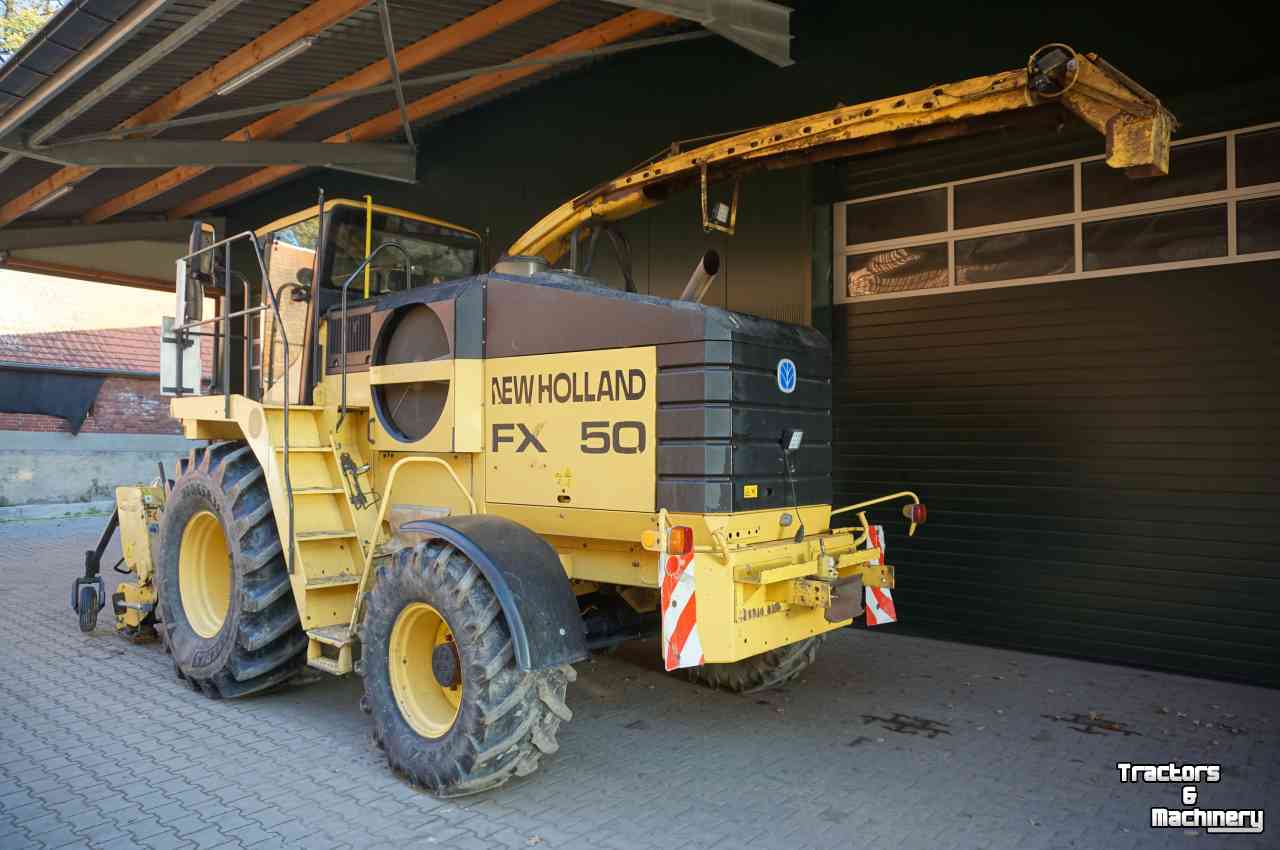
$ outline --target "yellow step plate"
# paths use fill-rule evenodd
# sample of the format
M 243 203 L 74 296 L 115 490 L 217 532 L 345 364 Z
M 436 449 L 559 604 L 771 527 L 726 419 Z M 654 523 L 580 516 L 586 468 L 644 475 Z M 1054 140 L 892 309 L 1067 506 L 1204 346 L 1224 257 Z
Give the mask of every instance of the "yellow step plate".
M 307 630 L 307 635 L 312 640 L 326 645 L 340 648 L 351 643 L 353 638 L 346 622 Z
M 317 530 L 313 531 L 296 532 L 295 537 L 300 542 L 307 542 L 333 540 L 348 539 L 352 539 L 356 537 L 354 531 L 344 530 Z
M 354 574 L 348 573 L 343 573 L 335 575 L 322 576 L 306 579 L 305 586 L 308 590 L 312 590 L 346 586 L 353 586 L 359 584 L 359 577 Z

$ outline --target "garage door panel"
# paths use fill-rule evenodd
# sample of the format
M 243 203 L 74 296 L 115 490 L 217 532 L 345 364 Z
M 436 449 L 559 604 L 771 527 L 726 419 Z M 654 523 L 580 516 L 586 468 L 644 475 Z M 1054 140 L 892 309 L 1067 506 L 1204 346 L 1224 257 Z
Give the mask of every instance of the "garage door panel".
M 996 367 L 1048 361 L 1048 365 L 1062 368 L 1063 339 L 1039 336 L 1017 341 L 1002 338 L 996 347 L 990 347 L 981 335 L 966 335 L 961 343 L 949 346 L 930 344 L 931 357 L 921 360 L 903 360 L 894 334 L 886 334 L 861 346 L 858 372 L 871 375 L 935 369 L 944 374 L 961 369 Z M 1071 364 L 1082 362 L 1115 364 L 1117 354 L 1124 354 L 1126 363 L 1133 357 L 1162 362 L 1171 357 L 1184 359 L 1188 334 L 1146 329 L 1140 334 L 1129 333 L 1106 335 L 1090 334 L 1084 337 L 1089 343 L 1073 347 Z M 1276 350 L 1276 340 L 1264 338 L 1242 339 L 1227 328 L 1207 335 L 1202 328 L 1197 335 L 1196 364 L 1205 359 L 1228 360 Z
M 1145 551 L 1181 557 L 1190 548 L 1195 551 L 1209 550 L 1217 557 L 1228 556 L 1223 547 L 1230 547 L 1233 553 L 1238 553 L 1238 547 L 1255 546 L 1259 548 L 1260 560 L 1280 559 L 1280 548 L 1275 545 L 1273 529 L 1259 524 L 1217 524 L 1210 533 L 1200 524 L 1172 521 L 1144 522 L 1108 516 L 1084 518 L 1021 515 L 1018 530 L 1012 531 L 1005 525 L 994 524 L 989 516 L 977 514 L 967 515 L 951 511 L 932 516 L 929 523 L 930 539 L 945 538 L 970 544 L 999 538 L 1000 542 L 1029 540 L 1038 545 L 1072 545 L 1087 542 L 1096 549 L 1130 551 L 1140 539 Z M 912 545 L 923 545 L 923 535 L 919 544 L 912 540 Z
M 1135 664 L 1194 675 L 1205 675 L 1267 683 L 1277 681 L 1277 667 L 1264 655 L 1260 658 L 1236 655 L 1233 648 L 1203 647 L 1189 640 L 1172 647 L 1145 640 L 1142 635 L 1126 635 L 1122 640 L 1110 640 L 1094 630 L 1033 631 L 1026 624 L 1007 624 L 989 621 L 960 625 L 944 611 L 935 618 L 916 620 L 913 631 L 946 639 L 976 642 L 1013 647 L 1029 651 L 1071 655 L 1100 661 Z M 1083 710 L 1065 693 L 1059 699 L 1063 711 Z M 1075 647 L 1071 652 L 1063 652 L 1064 642 Z M 1223 654 L 1233 656 L 1230 661 L 1224 660 Z
M 893 546 L 904 630 L 1280 684 L 1280 430 L 1280 336 L 1273 307 L 1280 299 L 1280 262 L 1265 262 L 837 305 L 834 316 L 836 501 L 847 502 L 906 487 L 918 491 L 931 509 L 931 521 L 915 539 Z
M 960 570 L 968 571 L 966 581 L 998 587 L 1010 582 L 1051 587 L 1066 577 L 1074 581 L 1112 583 L 1111 591 L 1131 600 L 1151 599 L 1168 592 L 1185 591 L 1182 601 L 1201 602 L 1226 608 L 1241 606 L 1280 612 L 1280 605 L 1273 599 L 1276 580 L 1266 575 L 1266 566 L 1275 562 L 1244 558 L 1219 558 L 1210 562 L 1203 553 L 1174 556 L 1151 554 L 1140 559 L 1122 552 L 1076 547 L 1010 547 L 1006 550 L 978 549 L 957 541 L 941 541 L 934 545 L 913 547 L 909 553 L 897 552 L 890 559 L 904 571 L 902 575 L 922 579 L 925 586 L 934 579 L 953 580 Z M 1210 566 L 1231 572 L 1208 571 Z M 1227 593 L 1232 599 L 1216 598 Z
M 1085 517 L 1103 515 L 1123 518 L 1196 522 L 1212 527 L 1214 516 L 1210 511 L 1241 512 L 1241 518 L 1273 529 L 1280 506 L 1280 498 L 1273 494 L 1212 493 L 1185 491 L 1119 493 L 1103 491 L 997 487 L 979 487 L 969 484 L 947 485 L 921 480 L 911 481 L 898 477 L 875 478 L 860 475 L 859 470 L 836 464 L 836 477 L 857 477 L 862 485 L 858 491 L 837 492 L 836 502 L 849 504 L 887 492 L 916 488 L 927 498 L 937 517 L 953 508 L 978 513 L 1003 514 L 1052 513 Z M 1009 527 L 1002 515 L 1001 524 Z
M 1152 601 L 1152 616 L 1133 614 L 1124 610 L 1127 600 L 1102 592 L 1065 592 L 1056 595 L 1047 603 L 1045 595 L 1012 592 L 1002 595 L 994 607 L 988 608 L 989 596 L 965 593 L 962 587 L 951 593 L 924 592 L 902 593 L 897 601 L 914 615 L 933 617 L 950 605 L 961 603 L 970 605 L 973 612 L 985 612 L 980 616 L 1012 621 L 1064 625 L 1072 629 L 1093 626 L 1099 616 L 1117 628 L 1128 631 L 1147 631 L 1175 638 L 1185 638 L 1267 649 L 1280 639 L 1280 632 L 1272 613 L 1185 604 L 1174 600 Z M 1231 616 L 1233 622 L 1224 625 L 1222 619 Z
M 1280 442 L 1267 439 L 1256 432 L 1247 432 L 1254 440 L 1240 440 L 1241 432 L 1233 429 L 1231 444 L 1223 444 L 1220 439 L 1213 439 L 1219 432 L 1199 435 L 1205 439 L 1191 445 L 1186 445 L 1196 434 L 1183 431 L 1183 439 L 1154 442 L 1122 434 L 1117 437 L 1099 429 L 1099 439 L 1081 441 L 1073 445 L 1069 456 L 1109 460 L 1210 461 L 1217 460 L 1230 462 L 1238 457 L 1242 448 L 1254 453 L 1266 463 L 1280 464 Z M 1061 449 L 1059 444 L 1047 442 L 1038 443 L 1031 438 L 1044 435 L 1031 432 L 988 440 L 897 439 L 869 440 L 866 431 L 862 431 L 857 450 L 845 450 L 841 459 L 847 463 L 882 462 L 887 452 L 911 461 L 935 464 L 939 458 L 981 461 L 1001 458 L 1052 460 Z M 1152 436 L 1162 432 L 1147 432 Z

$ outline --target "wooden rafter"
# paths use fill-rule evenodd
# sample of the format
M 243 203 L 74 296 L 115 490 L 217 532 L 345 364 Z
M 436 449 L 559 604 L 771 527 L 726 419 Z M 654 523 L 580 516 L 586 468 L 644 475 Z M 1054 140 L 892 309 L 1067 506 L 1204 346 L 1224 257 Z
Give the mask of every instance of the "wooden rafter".
M 4 270 L 32 273 L 99 283 L 103 283 L 169 293 L 174 292 L 174 284 L 172 280 L 147 277 L 106 270 L 17 257 L 7 257 L 0 265 Z
M 282 22 L 123 122 L 117 127 L 129 128 L 165 120 L 190 109 L 215 93 L 217 89 L 240 73 L 256 65 L 302 38 L 316 34 L 368 5 L 367 0 L 317 0 L 311 5 Z M 6 225 L 29 211 L 43 200 L 64 187 L 75 185 L 98 170 L 90 167 L 68 167 L 60 170 L 0 207 L 0 227 Z
M 420 66 L 453 52 L 554 4 L 557 0 L 502 0 L 420 40 L 396 52 L 396 59 L 401 71 Z M 106 201 L 85 213 L 84 221 L 91 224 L 101 222 L 168 192 L 210 170 L 207 166 L 184 166 L 170 170 L 143 184 Z M 285 108 L 262 117 L 224 137 L 223 141 L 241 142 L 278 138 L 307 119 L 341 105 L 344 101 L 334 100 Z M 316 91 L 312 95 L 326 95 L 358 90 L 378 85 L 390 79 L 389 62 L 383 59 Z
M 625 39 L 658 26 L 674 23 L 675 18 L 647 11 L 633 11 L 611 19 L 525 55 L 521 59 L 547 57 L 597 48 Z M 484 94 L 539 72 L 541 67 L 531 66 L 475 76 L 407 104 L 410 120 L 417 121 L 472 100 Z M 302 170 L 303 166 L 276 166 L 259 170 L 243 178 L 184 202 L 167 213 L 168 218 L 182 218 L 231 201 Z M 397 108 L 323 140 L 334 144 L 369 141 L 385 137 L 399 131 L 401 118 Z

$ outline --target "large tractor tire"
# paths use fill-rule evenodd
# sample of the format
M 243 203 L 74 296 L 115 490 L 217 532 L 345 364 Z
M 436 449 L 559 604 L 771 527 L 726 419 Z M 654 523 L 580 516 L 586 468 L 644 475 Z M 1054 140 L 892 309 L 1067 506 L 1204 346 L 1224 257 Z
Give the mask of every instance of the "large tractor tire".
M 166 648 L 172 653 L 178 675 L 212 698 L 242 697 L 285 682 L 304 666 L 308 640 L 300 625 L 264 474 L 250 448 L 242 442 L 222 442 L 194 451 L 178 464 L 179 472 L 167 497 L 160 525 L 160 561 L 157 573 L 159 609 Z
M 689 670 L 690 678 L 716 688 L 745 694 L 782 686 L 796 677 L 816 659 L 817 650 L 825 639 L 825 635 L 819 635 L 732 663 L 700 665 Z
M 362 627 L 365 704 L 372 715 L 375 741 L 382 747 L 392 768 L 438 797 L 454 797 L 485 791 L 535 771 L 542 756 L 558 751 L 557 728 L 573 716 L 564 699 L 568 684 L 577 677 L 571 666 L 533 672 L 521 672 L 515 662 L 512 639 L 498 599 L 476 564 L 448 543 L 437 541 L 401 551 L 391 562 L 379 568 Z

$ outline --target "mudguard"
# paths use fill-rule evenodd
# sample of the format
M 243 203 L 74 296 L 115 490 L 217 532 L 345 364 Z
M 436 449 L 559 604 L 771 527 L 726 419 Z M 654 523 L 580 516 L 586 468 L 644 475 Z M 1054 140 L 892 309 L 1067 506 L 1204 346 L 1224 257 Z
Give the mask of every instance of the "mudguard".
M 449 542 L 474 562 L 490 584 L 503 610 L 512 637 L 517 665 L 523 671 L 536 671 L 584 660 L 588 657 L 584 629 L 576 598 L 558 555 L 543 539 L 526 528 L 506 518 L 486 515 L 466 515 L 440 520 L 418 520 L 404 524 L 400 530 Z

